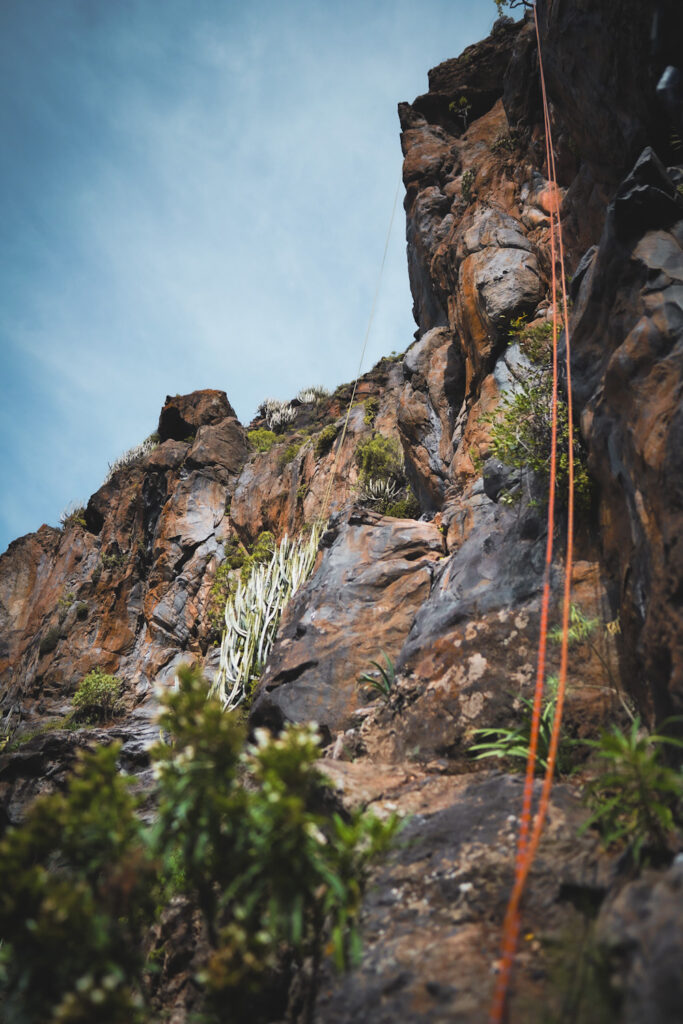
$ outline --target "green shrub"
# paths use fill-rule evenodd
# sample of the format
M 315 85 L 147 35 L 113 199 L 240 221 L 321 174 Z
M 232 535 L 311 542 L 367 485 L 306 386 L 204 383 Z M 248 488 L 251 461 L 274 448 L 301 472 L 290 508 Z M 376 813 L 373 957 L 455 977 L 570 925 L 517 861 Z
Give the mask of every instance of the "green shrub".
M 518 390 L 505 395 L 496 411 L 481 418 L 491 425 L 490 453 L 509 466 L 532 471 L 540 482 L 547 487 L 549 480 L 551 449 L 552 377 L 544 367 L 531 367 L 518 374 Z M 568 497 L 568 470 L 569 448 L 568 411 L 566 402 L 558 395 L 557 406 L 557 440 L 556 499 L 560 508 L 566 508 Z M 573 442 L 574 464 L 574 491 L 577 510 L 585 510 L 590 506 L 592 489 L 586 466 L 586 456 L 576 427 Z
M 61 632 L 60 627 L 55 626 L 48 629 L 48 630 L 41 639 L 39 645 L 39 654 L 42 656 L 53 651 L 61 638 Z
M 472 198 L 472 189 L 475 181 L 476 173 L 475 169 L 468 169 L 463 174 L 461 180 L 461 196 L 465 203 L 469 204 Z
M 250 445 L 259 452 L 265 452 L 269 451 L 279 438 L 273 431 L 263 428 L 248 431 L 247 436 Z
M 519 141 L 516 131 L 507 132 L 501 131 L 496 136 L 490 147 L 490 151 L 495 154 L 501 152 L 511 153 L 515 152 Z
M 0 919 L 3 1019 L 21 1024 L 73 1024 L 97 1021 L 106 1024 L 126 1024 L 149 1019 L 142 1012 L 142 935 L 151 911 L 152 864 L 143 847 L 141 825 L 135 813 L 136 804 L 127 781 L 115 770 L 120 743 L 82 755 L 65 791 L 39 798 L 29 810 L 23 826 L 10 829 L 0 843 L 0 875 L 7 881 L 0 889 Z
M 278 462 L 281 469 L 295 459 L 305 441 L 301 439 L 290 442 L 280 455 Z
M 161 857 L 179 856 L 188 890 L 195 895 L 205 922 L 211 953 L 201 976 L 211 1005 L 219 1011 L 229 1004 L 232 1019 L 243 1020 L 268 975 L 280 963 L 284 947 L 289 949 L 299 965 L 308 957 L 312 976 L 306 999 L 311 1020 L 319 966 L 327 934 L 336 963 L 348 967 L 359 947 L 357 920 L 368 864 L 384 850 L 398 829 L 396 818 L 384 823 L 368 814 L 356 814 L 347 822 L 338 815 L 327 817 L 319 812 L 322 780 L 318 770 L 319 736 L 313 726 L 291 726 L 277 739 L 258 729 L 255 744 L 241 757 L 244 729 L 235 716 L 224 712 L 218 700 L 207 697 L 206 685 L 197 671 L 181 669 L 178 692 L 166 694 L 160 725 L 172 738 L 172 744 L 160 743 L 153 749 L 160 789 L 156 838 Z
M 646 856 L 657 858 L 668 855 L 673 849 L 672 839 L 677 829 L 682 823 L 683 775 L 662 763 L 661 754 L 667 744 L 683 750 L 683 741 L 664 735 L 648 735 L 641 728 L 640 718 L 636 717 L 625 734 L 616 725 L 603 732 L 598 741 L 588 741 L 588 746 L 594 749 L 603 763 L 599 773 L 587 786 L 587 800 L 592 813 L 585 827 L 596 824 L 606 846 L 629 842 L 634 863 L 639 864 Z
M 244 556 L 241 568 L 241 579 L 243 583 L 247 582 L 255 565 L 267 564 L 272 558 L 276 547 L 274 534 L 270 531 L 263 531 L 258 536 L 252 547 L 250 552 Z
M 86 527 L 85 507 L 82 504 L 74 502 L 67 506 L 59 516 L 59 521 L 63 530 L 73 526 L 78 526 L 82 528 Z
M 401 498 L 395 502 L 391 503 L 383 510 L 383 514 L 387 516 L 402 519 L 415 519 L 419 517 L 421 513 L 420 507 L 418 502 L 412 491 L 409 489 L 406 497 Z
M 525 356 L 533 363 L 541 366 L 548 367 L 552 366 L 553 350 L 552 344 L 553 334 L 553 321 L 547 320 L 528 325 L 526 313 L 522 315 L 512 320 L 509 331 L 509 337 L 513 340 L 517 340 Z
M 213 643 L 219 641 L 224 625 L 224 612 L 226 601 L 235 593 L 237 582 L 232 574 L 233 567 L 229 558 L 217 568 L 208 598 L 207 607 L 207 619 L 209 626 L 209 641 Z M 243 564 L 245 556 L 242 554 L 239 566 Z
M 91 722 L 105 722 L 121 711 L 122 682 L 118 677 L 105 673 L 98 668 L 88 673 L 80 683 L 72 699 L 73 713 L 73 720 Z
M 379 410 L 379 401 L 376 396 L 372 396 L 364 401 L 364 423 L 369 426 L 373 426 Z
M 78 602 L 76 609 L 76 616 L 79 621 L 83 621 L 87 619 L 88 613 L 88 606 L 86 602 Z
M 336 424 L 328 424 L 319 434 L 316 439 L 314 449 L 316 458 L 319 459 L 328 454 L 332 447 L 340 429 Z
M 374 437 L 358 445 L 355 456 L 361 471 L 361 483 L 366 484 L 371 480 L 393 480 L 403 485 L 405 479 L 403 469 L 403 456 L 401 448 L 397 440 L 379 434 Z

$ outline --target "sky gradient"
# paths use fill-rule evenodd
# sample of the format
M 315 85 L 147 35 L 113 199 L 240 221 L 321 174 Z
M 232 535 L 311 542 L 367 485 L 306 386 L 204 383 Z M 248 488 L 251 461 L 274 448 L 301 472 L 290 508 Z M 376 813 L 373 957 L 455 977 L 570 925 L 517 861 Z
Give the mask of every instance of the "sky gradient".
M 3 0 L 0 11 L 0 352 L 2 358 L 0 552 L 16 537 L 57 519 L 70 501 L 85 502 L 103 481 L 109 462 L 154 430 L 165 395 L 208 387 L 223 389 L 245 424 L 265 396 L 289 398 L 305 385 L 334 386 L 355 376 L 401 167 L 397 103 L 427 91 L 427 70 L 487 34 L 497 14 L 493 2 L 464 0 L 347 0 L 343 5 L 310 0 L 253 0 L 248 6 L 223 0 Z M 364 370 L 392 350 L 405 350 L 414 332 L 407 274 L 401 190 L 378 307 Z

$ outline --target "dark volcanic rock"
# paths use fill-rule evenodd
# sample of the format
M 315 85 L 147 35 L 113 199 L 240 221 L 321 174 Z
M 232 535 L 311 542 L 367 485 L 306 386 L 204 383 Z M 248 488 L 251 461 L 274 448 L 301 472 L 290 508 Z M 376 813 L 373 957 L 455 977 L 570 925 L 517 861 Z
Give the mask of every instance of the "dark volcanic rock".
M 158 433 L 162 441 L 170 439 L 182 441 L 195 434 L 200 426 L 219 423 L 228 417 L 235 418 L 235 413 L 224 392 L 215 390 L 204 390 L 185 395 L 167 396 L 159 417 Z

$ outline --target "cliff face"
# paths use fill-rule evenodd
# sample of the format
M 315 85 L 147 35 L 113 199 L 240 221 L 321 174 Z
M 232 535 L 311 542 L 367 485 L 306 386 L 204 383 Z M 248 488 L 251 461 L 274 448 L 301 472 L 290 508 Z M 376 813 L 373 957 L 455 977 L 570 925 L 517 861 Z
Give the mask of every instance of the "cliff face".
M 349 980 L 329 979 L 320 996 L 321 1022 L 479 1020 L 486 1014 L 504 904 L 512 873 L 520 777 L 474 769 L 467 753 L 474 728 L 510 726 L 533 690 L 545 542 L 544 512 L 532 477 L 492 458 L 490 414 L 532 369 L 527 350 L 510 328 L 522 316 L 542 330 L 550 309 L 549 197 L 533 23 L 500 19 L 489 38 L 429 72 L 429 92 L 400 106 L 409 267 L 418 337 L 400 360 L 384 360 L 362 378 L 344 442 L 321 443 L 324 428 L 339 428 L 351 391 L 347 385 L 317 402 L 294 402 L 294 418 L 269 451 L 254 451 L 222 391 L 168 398 L 160 416 L 158 447 L 120 470 L 91 498 L 82 520 L 19 539 L 0 559 L 0 700 L 18 735 L 65 713 L 77 682 L 95 665 L 119 674 L 126 684 L 127 714 L 104 733 L 123 737 L 128 766 L 142 772 L 155 704 L 153 684 L 170 682 L 180 661 L 199 660 L 210 675 L 218 662 L 212 608 L 216 572 L 237 540 L 248 549 L 263 531 L 294 534 L 320 514 L 332 473 L 331 519 L 313 576 L 289 604 L 252 704 L 252 726 L 317 719 L 329 743 L 326 768 L 344 801 L 412 813 L 408 842 L 383 869 L 366 904 L 364 961 Z M 655 89 L 665 67 L 677 61 L 675 4 L 572 2 L 542 6 L 541 28 L 569 258 L 574 405 L 593 482 L 592 506 L 583 510 L 577 533 L 573 602 L 600 627 L 572 650 L 566 724 L 574 738 L 595 736 L 600 725 L 623 719 L 625 703 L 651 722 L 683 709 L 683 405 L 683 207 L 676 99 Z M 579 969 L 588 933 L 610 959 L 619 1021 L 674 1021 L 669 1008 L 681 1005 L 680 864 L 631 884 L 590 833 L 578 835 L 582 811 L 577 784 L 556 786 L 548 829 L 530 883 L 512 1019 L 528 1022 L 558 1012 L 567 993 L 553 985 L 552 942 L 563 944 L 564 966 Z M 422 519 L 395 519 L 358 504 L 357 445 L 378 433 L 399 439 Z M 8 820 L 18 818 L 29 795 L 56 782 L 71 750 L 91 740 L 84 734 L 54 732 L 33 738 L 0 761 L 0 791 Z M 397 677 L 389 700 L 367 705 L 356 679 L 383 650 L 395 661 Z M 187 1009 L 181 984 L 174 997 L 178 1021 Z M 666 956 L 653 954 L 654 934 Z

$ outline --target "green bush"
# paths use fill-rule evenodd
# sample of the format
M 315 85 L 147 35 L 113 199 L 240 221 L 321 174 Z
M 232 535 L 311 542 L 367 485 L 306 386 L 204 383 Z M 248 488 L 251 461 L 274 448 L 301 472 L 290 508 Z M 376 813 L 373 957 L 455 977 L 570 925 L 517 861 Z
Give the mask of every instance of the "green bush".
M 290 442 L 280 455 L 278 460 L 280 468 L 282 468 L 294 460 L 298 454 L 303 444 L 305 443 L 303 439 L 301 439 Z
M 326 455 L 330 451 L 339 432 L 339 427 L 334 424 L 328 424 L 319 434 L 316 439 L 314 449 L 316 458 L 319 459 Z
M 207 619 L 209 626 L 209 641 L 214 643 L 219 640 L 224 626 L 224 611 L 226 602 L 235 592 L 237 582 L 231 574 L 234 567 L 230 564 L 229 558 L 217 568 L 209 594 L 207 605 Z M 243 564 L 245 555 L 242 555 L 239 565 Z
M 151 910 L 152 863 L 143 846 L 141 825 L 135 813 L 136 804 L 127 781 L 115 770 L 120 743 L 83 754 L 65 791 L 39 798 L 30 808 L 22 827 L 10 829 L 0 843 L 0 874 L 6 883 L 0 888 L 0 919 L 3 1019 L 21 1024 L 82 1024 L 127 1024 L 149 1019 L 142 1012 L 142 935 Z
M 387 516 L 402 519 L 417 519 L 420 515 L 420 507 L 418 502 L 411 489 L 409 489 L 406 497 L 401 498 L 395 502 L 391 503 L 383 510 L 383 514 Z
M 259 534 L 250 551 L 243 559 L 240 578 L 243 583 L 247 582 L 255 565 L 267 564 L 271 559 L 276 548 L 275 537 L 271 531 L 264 531 Z
M 61 638 L 61 632 L 60 627 L 55 626 L 48 629 L 48 630 L 41 639 L 39 645 L 39 654 L 42 656 L 53 651 Z
M 545 487 L 549 481 L 551 449 L 552 393 L 552 378 L 545 367 L 533 366 L 518 375 L 518 390 L 505 395 L 496 411 L 481 418 L 491 425 L 490 453 L 507 465 L 532 471 Z M 567 403 L 558 395 L 557 406 L 557 443 L 556 500 L 560 508 L 566 508 L 568 497 L 568 469 L 569 447 L 568 412 Z M 585 453 L 575 424 L 573 444 L 574 464 L 574 491 L 577 510 L 584 511 L 590 506 L 592 493 L 591 482 L 587 472 Z
M 606 846 L 629 843 L 634 863 L 639 864 L 646 856 L 658 859 L 671 853 L 674 847 L 673 839 L 677 829 L 682 825 L 683 775 L 662 762 L 662 751 L 667 744 L 683 750 L 683 741 L 666 735 L 649 735 L 641 729 L 640 719 L 636 717 L 625 734 L 616 725 L 603 732 L 599 740 L 587 742 L 603 762 L 599 774 L 588 783 L 587 800 L 592 813 L 586 826 L 596 825 Z
M 472 198 L 472 189 L 475 181 L 476 171 L 472 169 L 468 169 L 463 174 L 461 180 L 461 196 L 465 203 L 469 204 Z
M 373 426 L 379 410 L 379 400 L 376 396 L 372 396 L 364 401 L 364 423 L 369 426 Z
M 98 722 L 105 722 L 121 711 L 122 707 L 121 697 L 123 684 L 118 677 L 105 673 L 98 668 L 88 673 L 81 682 L 72 699 L 73 717 L 75 721 Z
M 180 670 L 178 691 L 166 694 L 160 724 L 173 742 L 158 744 L 152 751 L 160 787 L 156 840 L 161 857 L 179 856 L 188 891 L 195 896 L 205 922 L 211 953 L 201 976 L 211 1003 L 220 1013 L 229 1004 L 232 1019 L 242 1020 L 287 947 L 299 965 L 308 958 L 313 969 L 306 1002 L 312 1008 L 325 939 L 329 935 L 332 954 L 340 967 L 348 967 L 359 947 L 357 920 L 368 864 L 386 848 L 399 827 L 396 818 L 383 823 L 369 814 L 355 814 L 349 821 L 320 814 L 319 736 L 312 726 L 291 726 L 276 740 L 263 730 L 256 732 L 256 743 L 241 757 L 245 731 L 235 716 L 224 712 L 220 702 L 207 696 L 207 687 L 198 671 Z
M 405 479 L 403 469 L 403 455 L 400 445 L 396 439 L 379 434 L 374 437 L 358 445 L 355 456 L 361 471 L 361 483 L 366 484 L 371 480 L 392 480 L 403 485 Z
M 250 445 L 259 452 L 268 452 L 278 440 L 277 436 L 273 431 L 263 428 L 248 431 L 247 436 Z

